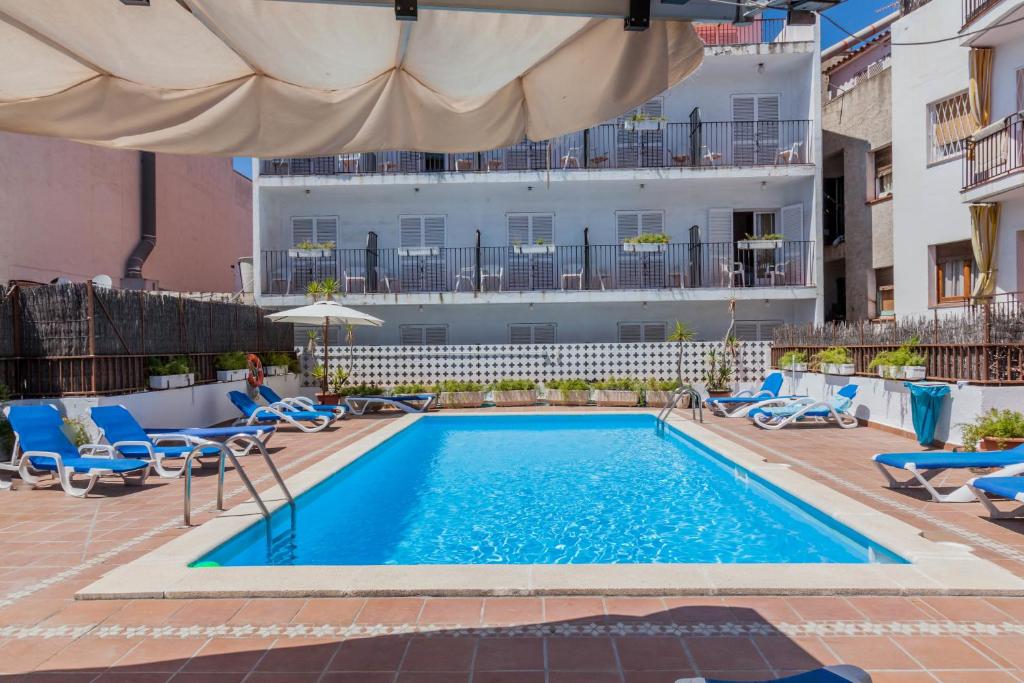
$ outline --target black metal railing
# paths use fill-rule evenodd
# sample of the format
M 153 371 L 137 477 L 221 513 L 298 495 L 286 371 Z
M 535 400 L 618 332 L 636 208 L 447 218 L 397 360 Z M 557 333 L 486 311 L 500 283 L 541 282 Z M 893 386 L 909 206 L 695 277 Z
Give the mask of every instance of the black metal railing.
M 902 15 L 905 15 L 928 4 L 931 0 L 900 0 L 900 10 Z
M 708 46 L 747 45 L 766 43 L 782 42 L 786 40 L 786 22 L 784 18 L 761 18 L 745 24 L 721 23 L 697 23 L 693 25 L 698 36 Z
M 409 249 L 345 249 L 306 251 L 298 250 L 263 251 L 262 256 L 262 293 L 270 295 L 302 295 L 310 282 L 331 278 L 338 280 L 343 291 L 350 293 L 386 293 L 617 290 L 684 288 L 811 286 L 814 242 L 798 241 L 773 242 L 679 243 L 660 244 L 480 246 Z
M 962 26 L 966 27 L 978 17 L 986 12 L 992 7 L 998 4 L 1002 0 L 962 0 Z
M 711 168 L 723 166 L 769 166 L 810 164 L 810 122 L 806 120 L 785 120 L 781 121 L 680 123 L 650 121 L 600 125 L 587 130 L 543 141 L 525 141 L 516 145 L 488 151 L 447 154 L 401 151 L 391 151 L 306 158 L 261 159 L 260 175 L 282 176 L 495 172 L 555 169 L 564 170 L 662 168 L 674 167 Z
M 1024 170 L 1024 117 L 1019 112 L 1007 118 L 1003 127 L 982 138 L 969 141 L 967 151 L 962 160 L 963 178 L 963 189 L 967 190 L 1006 175 Z

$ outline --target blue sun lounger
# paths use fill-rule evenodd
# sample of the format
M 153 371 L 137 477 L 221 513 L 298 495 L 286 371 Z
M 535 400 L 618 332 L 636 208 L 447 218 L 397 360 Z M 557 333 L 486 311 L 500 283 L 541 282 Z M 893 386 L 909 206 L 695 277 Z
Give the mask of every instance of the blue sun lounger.
M 15 440 L 10 463 L 5 465 L 5 469 L 15 469 L 23 481 L 32 485 L 37 484 L 41 473 L 51 473 L 56 475 L 65 493 L 74 497 L 84 498 L 91 490 L 100 476 L 115 475 L 122 477 L 126 485 L 144 483 L 150 471 L 151 462 L 139 459 L 121 458 L 109 444 L 88 444 L 75 448 L 63 430 L 63 420 L 56 407 L 49 405 L 19 406 L 9 406 L 5 412 L 15 435 Z M 75 474 L 85 475 L 89 478 L 86 486 L 77 488 L 72 483 Z
M 741 391 L 729 397 L 708 397 L 705 401 L 705 406 L 717 415 L 724 417 L 742 417 L 747 415 L 750 411 L 768 404 L 773 401 L 798 398 L 804 398 L 800 396 L 779 396 L 784 380 L 782 373 L 778 372 L 772 372 L 764 379 L 759 390 L 755 392 L 750 390 Z
M 828 400 L 820 401 L 811 398 L 781 399 L 776 399 L 781 405 L 764 406 L 750 411 L 748 415 L 756 425 L 764 429 L 777 430 L 792 424 L 812 422 L 824 424 L 833 423 L 845 429 L 856 428 L 859 424 L 856 418 L 848 412 L 856 395 L 858 386 L 850 383 L 837 391 L 836 396 Z
M 869 674 L 858 667 L 847 665 L 836 665 L 823 667 L 812 671 L 763 682 L 760 683 L 871 683 L 871 678 Z M 700 677 L 677 679 L 675 683 L 734 683 L 725 679 L 712 679 Z
M 228 396 L 232 403 L 239 409 L 243 416 L 235 424 L 255 425 L 260 424 L 277 424 L 284 423 L 297 428 L 305 432 L 317 432 L 326 428 L 341 416 L 336 413 L 330 413 L 319 411 L 284 411 L 268 406 L 261 406 L 244 393 L 237 391 L 229 391 Z
M 937 502 L 973 502 L 977 498 L 966 484 L 947 494 L 939 493 L 931 483 L 932 479 L 946 470 L 972 468 L 999 468 L 993 477 L 1010 477 L 1024 473 L 1024 445 L 1005 451 L 959 452 L 933 452 L 881 453 L 873 456 L 873 461 L 886 479 L 890 489 L 903 489 L 921 487 Z M 889 468 L 909 472 L 912 478 L 901 481 L 894 477 Z
M 347 406 L 343 405 L 317 404 L 308 397 L 302 396 L 283 398 L 269 386 L 264 384 L 259 386 L 258 390 L 261 396 L 270 406 L 284 411 L 295 410 L 310 410 L 326 412 L 347 412 Z
M 1004 519 L 1024 516 L 1024 478 L 1017 476 L 1001 476 L 997 473 L 993 475 L 971 479 L 967 485 L 970 490 L 985 507 L 990 517 L 994 519 Z M 991 498 L 993 496 L 1017 502 L 1022 504 L 1009 511 L 1002 511 L 996 508 Z

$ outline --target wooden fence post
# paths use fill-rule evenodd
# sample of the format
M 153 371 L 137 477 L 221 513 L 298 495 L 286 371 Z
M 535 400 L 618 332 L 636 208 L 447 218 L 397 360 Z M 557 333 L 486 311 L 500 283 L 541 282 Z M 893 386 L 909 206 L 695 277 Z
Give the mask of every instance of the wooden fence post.
M 90 391 L 94 396 L 97 390 L 96 383 L 95 331 L 95 307 L 93 285 L 92 281 L 86 281 L 87 310 L 87 349 L 89 358 L 90 370 Z

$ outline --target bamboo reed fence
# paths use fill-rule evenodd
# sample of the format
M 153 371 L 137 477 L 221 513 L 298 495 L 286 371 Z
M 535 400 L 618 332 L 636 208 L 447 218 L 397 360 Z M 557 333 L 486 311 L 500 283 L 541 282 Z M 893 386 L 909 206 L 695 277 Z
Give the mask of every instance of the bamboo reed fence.
M 293 325 L 265 320 L 266 310 L 247 305 L 189 299 L 184 297 L 147 292 L 95 288 L 92 283 L 15 287 L 0 293 L 0 381 L 17 397 L 96 395 L 144 391 L 149 383 L 147 366 L 149 357 L 187 356 L 199 383 L 216 381 L 215 356 L 229 351 L 294 353 Z
M 781 326 L 775 330 L 772 352 L 772 364 L 777 367 L 781 356 L 792 351 L 804 351 L 813 362 L 813 356 L 824 348 L 843 347 L 850 351 L 858 375 L 875 375 L 867 369 L 871 361 L 879 352 L 893 350 L 908 342 L 916 341 L 918 351 L 926 356 L 926 379 L 939 381 L 1015 385 L 1024 384 L 1024 305 L 1015 297 L 1011 300 L 998 300 L 987 304 L 967 305 L 958 310 L 940 315 L 936 310 L 932 316 L 912 317 L 890 322 L 874 323 L 866 321 L 815 325 Z

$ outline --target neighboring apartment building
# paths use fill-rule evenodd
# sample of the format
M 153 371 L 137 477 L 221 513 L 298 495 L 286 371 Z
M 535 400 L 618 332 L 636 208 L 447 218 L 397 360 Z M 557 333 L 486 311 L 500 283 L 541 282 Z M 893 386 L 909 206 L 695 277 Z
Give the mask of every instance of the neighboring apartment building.
M 252 254 L 252 182 L 233 170 L 231 158 L 198 157 L 158 154 L 149 156 L 148 169 L 144 169 L 143 152 L 108 150 L 56 138 L 0 133 L 0 235 L 4 235 L 4 248 L 0 249 L 0 284 L 13 280 L 47 282 L 61 277 L 76 281 L 90 280 L 99 274 L 110 276 L 115 287 L 127 286 L 201 292 L 237 292 L 240 288 L 236 261 Z M 144 224 L 155 230 L 155 243 L 147 258 L 138 258 L 133 265 L 142 269 L 126 278 L 129 258 L 141 243 Z
M 357 329 L 358 344 L 460 344 L 664 341 L 676 319 L 688 323 L 702 339 L 720 339 L 731 326 L 730 300 L 735 300 L 736 334 L 745 340 L 769 339 L 777 324 L 820 321 L 820 56 L 816 26 L 787 26 L 783 19 L 760 19 L 748 25 L 699 25 L 707 46 L 705 63 L 685 82 L 618 119 L 550 141 L 526 142 L 504 149 L 446 154 L 395 151 L 303 159 L 265 159 L 254 165 L 254 250 L 258 302 L 273 307 L 301 305 L 309 281 L 337 277 L 346 293 L 343 302 L 386 320 L 383 328 Z M 666 235 L 667 244 L 633 244 L 630 240 L 649 235 Z M 298 250 L 304 243 L 333 243 L 334 249 Z M 747 240 L 777 234 L 780 239 Z
M 904 16 L 892 25 L 892 74 L 893 138 L 899 143 L 893 168 L 894 198 L 893 203 L 896 309 L 897 315 L 917 315 L 963 307 L 983 276 L 993 277 L 996 295 L 1008 296 L 1023 289 L 1021 261 L 1024 257 L 1024 130 L 1020 113 L 1024 103 L 1024 0 L 966 0 L 961 3 L 938 0 L 902 0 Z M 980 205 L 974 211 L 983 223 L 996 204 L 1000 215 L 997 231 L 982 229 L 973 236 L 972 205 Z M 979 77 L 975 97 L 970 92 L 971 63 Z M 932 42 L 960 34 L 955 41 Z M 991 264 L 986 264 L 987 253 L 995 254 Z
M 885 22 L 879 22 L 878 31 L 856 47 L 844 49 L 853 39 L 846 40 L 823 52 L 823 102 L 822 107 L 824 276 L 822 285 L 826 320 L 858 320 L 887 318 L 893 316 L 893 218 L 893 162 L 891 58 L 890 35 Z

